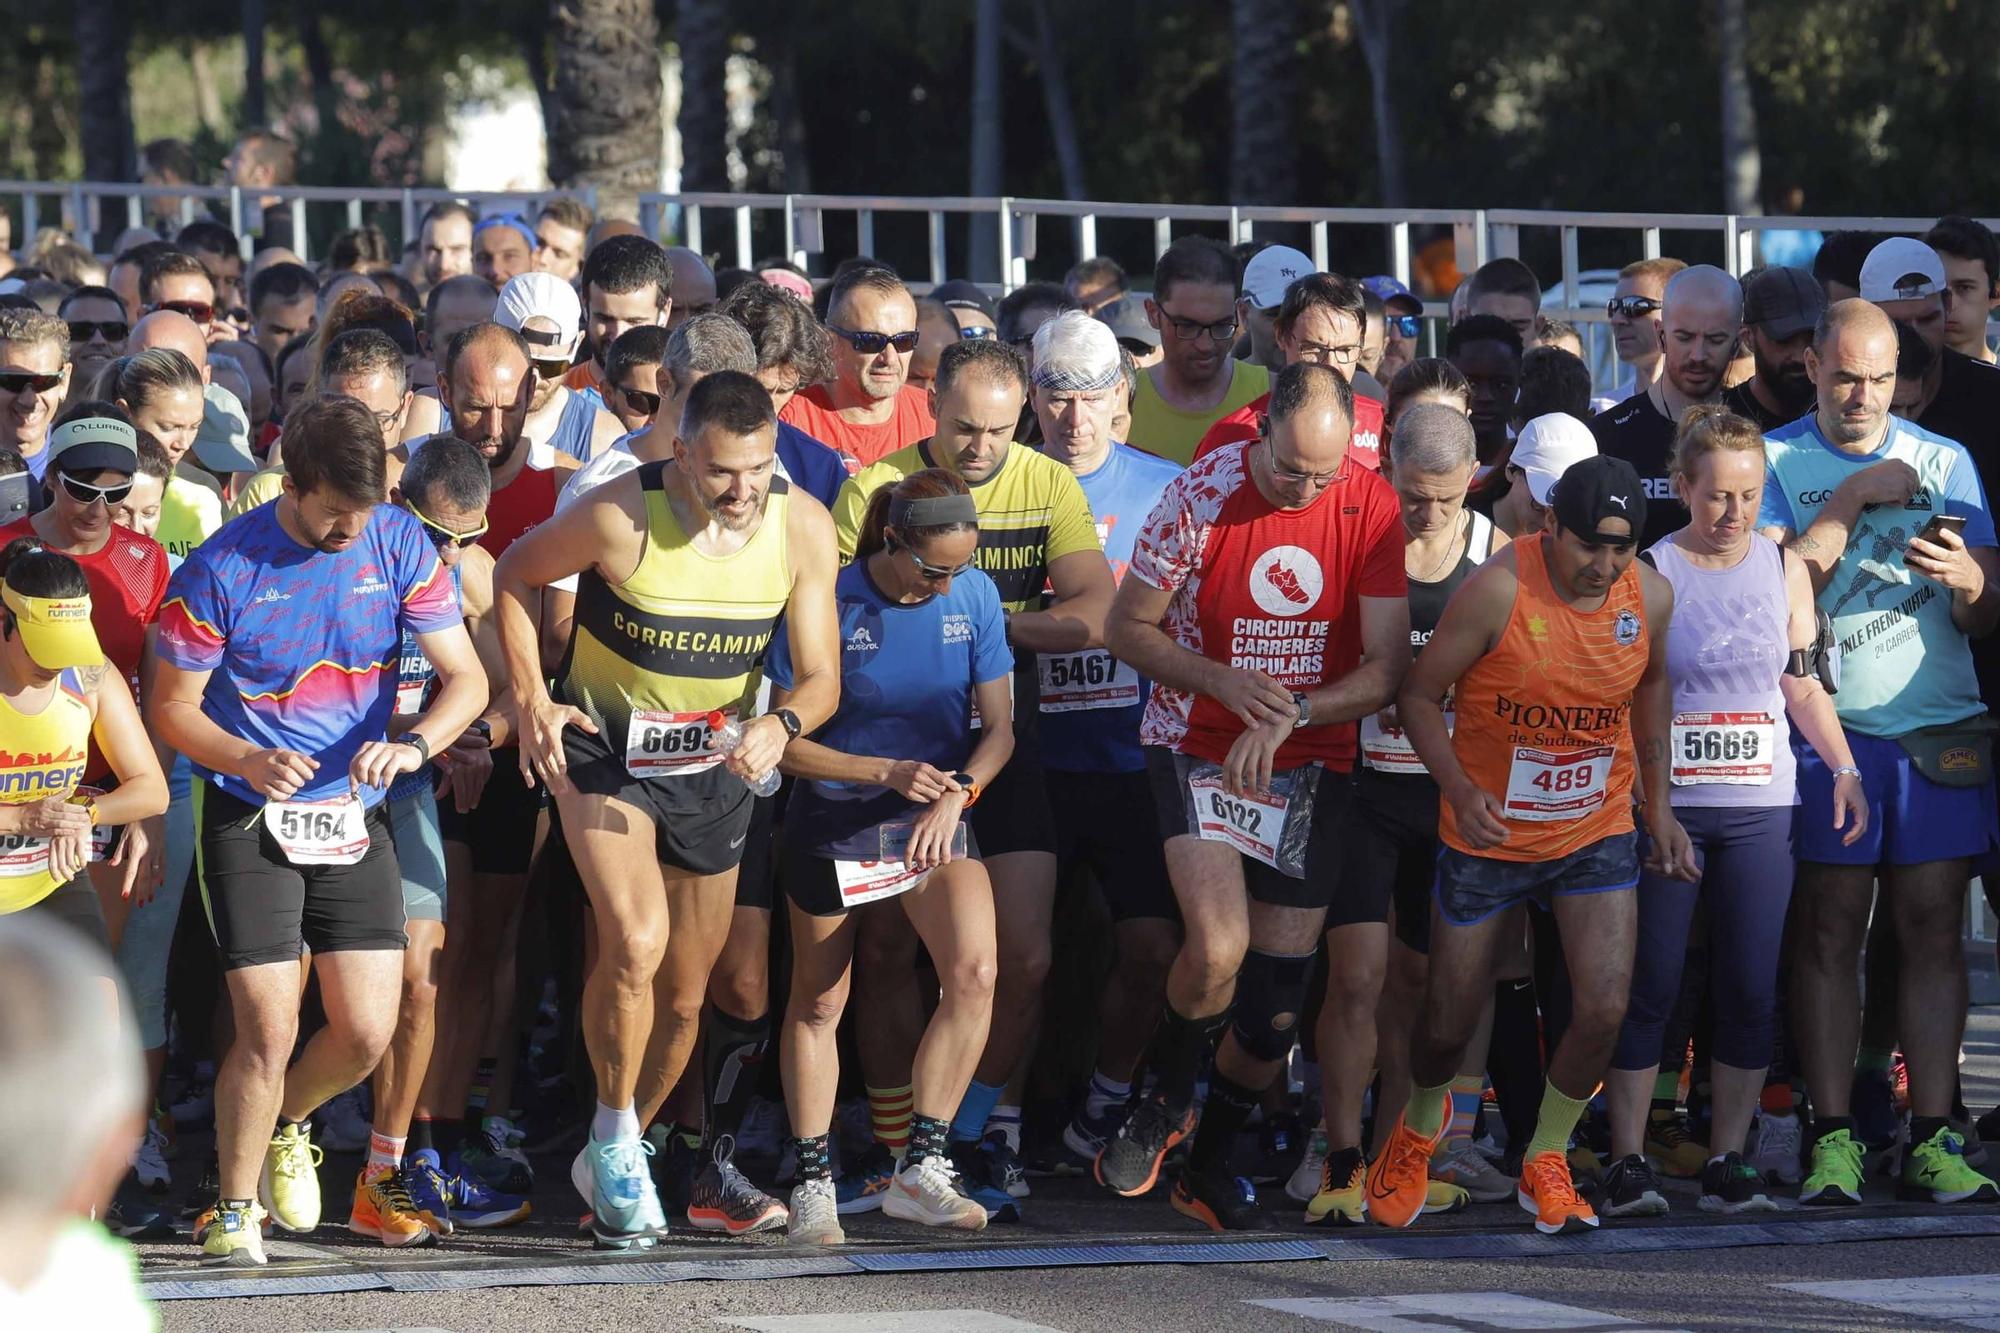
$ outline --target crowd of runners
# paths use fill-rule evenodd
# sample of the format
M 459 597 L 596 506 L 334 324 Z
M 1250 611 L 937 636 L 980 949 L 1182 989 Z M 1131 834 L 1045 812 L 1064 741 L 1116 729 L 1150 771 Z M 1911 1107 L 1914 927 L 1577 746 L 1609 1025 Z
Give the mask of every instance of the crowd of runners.
M 2000 703 L 2000 550 L 1987 497 L 2000 477 L 2000 373 L 1985 340 L 2000 258 L 1984 226 L 1946 217 L 1925 237 L 1831 234 L 1808 269 L 1630 263 L 1607 306 L 1623 383 L 1595 384 L 1573 330 L 1543 318 L 1540 279 L 1515 258 L 1468 274 L 1440 322 L 1395 278 L 1322 272 L 1299 250 L 1177 239 L 1140 291 L 1105 257 L 1002 295 L 965 280 L 926 288 L 865 257 L 815 279 L 785 261 L 727 270 L 560 199 L 534 217 L 435 207 L 401 261 L 360 232 L 317 268 L 209 222 L 122 238 L 109 265 L 53 246 L 0 283 L 0 912 L 53 919 L 96 943 L 99 1003 L 144 1049 L 147 1126 L 101 1219 L 122 1237 L 190 1236 L 213 1263 L 263 1264 L 264 1236 L 342 1224 L 387 1246 L 427 1245 L 529 1217 L 538 1172 L 566 1172 L 596 1246 L 648 1249 L 681 1226 L 835 1246 L 857 1212 L 965 1231 L 1020 1217 L 1039 1177 L 1068 1174 L 1229 1231 L 1289 1209 L 1309 1222 L 1410 1227 L 1426 1213 L 1512 1202 L 1551 1235 L 1669 1209 L 1663 1176 L 1696 1181 L 1702 1210 L 1857 1204 L 1878 1168 L 1905 1200 L 2000 1201 L 1960 1080 L 1968 887 L 1999 849 L 1989 703 Z

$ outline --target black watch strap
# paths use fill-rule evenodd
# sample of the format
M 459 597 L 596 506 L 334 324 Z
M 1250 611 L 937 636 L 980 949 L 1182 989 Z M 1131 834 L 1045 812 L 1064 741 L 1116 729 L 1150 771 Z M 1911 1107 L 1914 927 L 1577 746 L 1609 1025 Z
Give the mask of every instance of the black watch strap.
M 773 710 L 772 715 L 776 717 L 787 732 L 789 739 L 796 739 L 802 734 L 802 723 L 796 714 L 788 708 L 780 708 Z
M 417 749 L 423 764 L 430 764 L 432 757 L 430 746 L 424 737 L 419 733 L 412 731 L 404 734 L 400 739 L 400 743 L 407 744 Z

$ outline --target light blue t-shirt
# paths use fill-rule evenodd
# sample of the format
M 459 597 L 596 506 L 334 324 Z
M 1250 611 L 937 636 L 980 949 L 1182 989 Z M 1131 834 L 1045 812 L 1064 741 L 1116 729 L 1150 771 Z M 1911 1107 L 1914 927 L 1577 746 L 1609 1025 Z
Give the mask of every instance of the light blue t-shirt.
M 1895 417 L 1881 446 L 1866 455 L 1840 452 L 1821 435 L 1814 413 L 1766 435 L 1767 471 L 1758 525 L 1802 532 L 1810 526 L 1836 487 L 1855 472 L 1886 459 L 1902 460 L 1916 470 L 1920 484 L 1904 506 L 1876 505 L 1863 511 L 1841 560 L 1816 601 L 1831 619 L 1841 663 L 1840 685 L 1834 700 L 1843 725 L 1862 734 L 1891 738 L 1922 727 L 1954 723 L 1983 712 L 1968 639 L 1951 621 L 1952 593 L 1906 567 L 1903 551 L 1936 511 L 1967 518 L 1963 538 L 1969 547 L 1996 547 L 1995 527 L 1974 464 L 1964 445 Z

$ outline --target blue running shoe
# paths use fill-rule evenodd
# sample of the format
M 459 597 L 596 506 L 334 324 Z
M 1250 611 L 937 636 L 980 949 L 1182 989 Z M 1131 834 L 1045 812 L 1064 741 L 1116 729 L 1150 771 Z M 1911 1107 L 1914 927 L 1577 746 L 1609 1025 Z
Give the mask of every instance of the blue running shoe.
M 1120 1105 L 1107 1108 L 1102 1115 L 1093 1117 L 1080 1107 L 1061 1134 L 1062 1151 L 1052 1163 L 1052 1174 L 1082 1176 L 1091 1175 L 1099 1155 L 1125 1119 L 1126 1107 Z
M 667 1225 L 647 1160 L 653 1153 L 652 1145 L 639 1138 L 606 1142 L 591 1141 L 584 1150 L 591 1181 L 592 1235 L 600 1249 L 652 1249 L 667 1233 Z
M 475 1130 L 468 1129 L 464 1142 L 454 1156 L 454 1174 L 464 1175 L 496 1190 L 524 1196 L 534 1189 L 533 1172 L 520 1146 L 510 1138 L 510 1127 L 489 1117 L 489 1123 Z
M 979 1149 L 986 1160 L 986 1172 L 989 1180 L 1013 1198 L 1026 1198 L 1032 1192 L 1022 1160 L 1002 1134 L 994 1133 L 983 1138 Z
M 434 1149 L 421 1149 L 409 1154 L 402 1169 L 403 1184 L 418 1215 L 438 1237 L 448 1237 L 454 1232 L 453 1219 L 450 1204 L 450 1181 L 444 1172 L 438 1152 Z
M 1022 1220 L 1019 1202 L 1002 1188 L 984 1183 L 976 1183 L 961 1179 L 960 1186 L 962 1192 L 985 1209 L 988 1223 L 1014 1223 Z
M 894 1179 L 898 1163 L 888 1149 L 879 1143 L 874 1143 L 835 1182 L 836 1212 L 844 1217 L 881 1209 L 882 1199 Z
M 485 1229 L 507 1226 L 527 1218 L 531 1212 L 530 1203 L 522 1197 L 490 1188 L 482 1182 L 461 1172 L 444 1178 L 446 1200 L 453 1225 L 461 1225 L 471 1229 Z

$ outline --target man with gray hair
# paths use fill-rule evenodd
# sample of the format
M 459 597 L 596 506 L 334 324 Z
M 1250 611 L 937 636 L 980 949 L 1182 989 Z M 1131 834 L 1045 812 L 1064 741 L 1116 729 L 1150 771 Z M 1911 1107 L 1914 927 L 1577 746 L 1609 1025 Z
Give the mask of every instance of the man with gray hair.
M 1646 531 L 1639 536 L 1642 551 L 1686 524 L 1686 509 L 1677 502 L 1666 464 L 1678 425 L 1689 406 L 1722 401 L 1725 371 L 1736 354 L 1743 330 L 1743 290 L 1736 279 L 1713 265 L 1695 265 L 1675 273 L 1665 285 L 1659 330 L 1664 371 L 1657 381 L 1594 417 L 1588 423 L 1601 453 L 1628 461 L 1642 478 L 1648 501 Z
M 1059 877 L 1066 879 L 1079 867 L 1088 867 L 1100 886 L 1114 925 L 1117 961 L 1101 992 L 1097 1062 L 1077 1112 L 1063 1132 L 1061 1149 L 1074 1167 L 1088 1169 L 1123 1119 L 1135 1071 L 1164 1002 L 1164 979 L 1179 945 L 1179 914 L 1171 891 L 1138 737 L 1149 683 L 1103 649 L 1038 654 L 1039 714 L 1046 785 L 1055 821 Z M 1140 527 L 1180 468 L 1114 438 L 1111 421 L 1126 391 L 1126 354 L 1107 324 L 1074 309 L 1051 317 L 1034 334 L 1030 402 L 1040 428 L 1043 453 L 1068 467 L 1085 493 L 1115 582 L 1124 574 Z
M 89 1218 L 104 1211 L 145 1126 L 145 1080 L 138 1044 L 103 985 L 107 960 L 68 928 L 24 912 L 0 918 L 0 1234 L 7 1260 L 0 1267 L 0 1322 L 11 1328 L 66 1327 L 124 1331 L 152 1330 L 158 1323 L 138 1291 L 133 1255 Z

